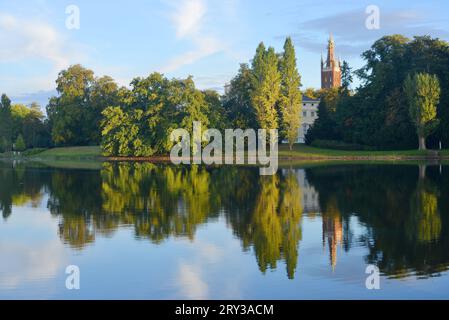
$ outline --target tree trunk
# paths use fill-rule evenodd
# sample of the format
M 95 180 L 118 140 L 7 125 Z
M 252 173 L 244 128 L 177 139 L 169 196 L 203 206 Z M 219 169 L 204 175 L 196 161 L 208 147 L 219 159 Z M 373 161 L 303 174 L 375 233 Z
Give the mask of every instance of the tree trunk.
M 419 165 L 419 179 L 422 180 L 426 178 L 426 173 L 427 165 Z
M 425 137 L 421 136 L 419 138 L 419 150 L 426 150 L 426 141 Z

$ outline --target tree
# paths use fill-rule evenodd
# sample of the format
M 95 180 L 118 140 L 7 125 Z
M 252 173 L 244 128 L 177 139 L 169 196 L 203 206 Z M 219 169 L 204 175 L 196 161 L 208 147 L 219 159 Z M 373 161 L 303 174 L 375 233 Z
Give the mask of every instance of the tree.
M 11 150 L 12 142 L 12 136 L 11 113 L 11 101 L 6 94 L 2 94 L 0 102 L 0 152 L 5 152 Z
M 51 137 L 47 126 L 45 123 L 45 117 L 37 103 L 32 103 L 29 107 L 22 104 L 14 104 L 11 106 L 12 128 L 12 137 L 13 141 L 21 134 L 27 148 L 48 147 L 50 144 Z
M 226 113 L 226 117 L 234 128 L 247 129 L 256 128 L 257 124 L 255 111 L 252 105 L 251 97 L 252 87 L 252 72 L 250 67 L 246 64 L 241 64 L 237 75 L 231 81 L 223 99 L 223 106 Z
M 341 69 L 342 87 L 345 91 L 349 91 L 350 85 L 351 85 L 353 81 L 352 70 L 347 61 L 343 61 Z
M 267 50 L 262 42 L 257 49 L 253 62 L 252 71 L 252 85 L 253 89 L 251 93 L 251 100 L 255 111 L 258 127 L 262 129 L 277 129 L 279 121 L 276 106 L 279 99 L 280 91 L 281 77 L 278 66 L 279 60 L 273 48 L 271 47 Z
M 58 145 L 91 145 L 100 143 L 100 124 L 102 111 L 109 106 L 115 106 L 118 102 L 118 88 L 112 78 L 108 77 L 95 78 L 93 71 L 85 68 L 80 65 L 74 65 L 65 70 L 61 71 L 56 81 L 58 96 L 51 99 L 47 108 L 47 113 L 51 124 L 53 141 Z
M 437 76 L 424 73 L 418 73 L 413 76 L 409 75 L 404 82 L 404 91 L 408 100 L 410 117 L 415 125 L 419 140 L 419 150 L 426 150 L 426 138 L 435 130 L 440 121 L 436 118 L 437 114 L 437 104 L 438 106 L 441 91 L 438 78 Z
M 21 134 L 20 134 L 16 140 L 14 144 L 14 150 L 19 152 L 27 150 L 26 149 L 26 147 L 25 142 Z
M 86 115 L 86 128 L 87 126 L 86 134 L 88 139 L 91 144 L 99 144 L 101 141 L 101 132 L 98 128 L 102 118 L 102 113 L 108 106 L 116 106 L 119 102 L 119 90 L 118 86 L 112 78 L 108 76 L 103 76 L 95 79 L 92 85 L 89 96 L 89 104 L 87 105 L 88 111 Z
M 94 75 L 93 71 L 86 69 L 80 65 L 74 65 L 65 70 L 61 71 L 56 82 L 59 96 L 51 98 L 49 105 L 47 107 L 47 113 L 52 125 L 52 139 L 56 145 L 85 145 L 89 143 L 88 136 L 85 131 L 87 112 L 88 114 L 89 93 L 94 81 Z
M 281 117 L 281 125 L 282 135 L 287 138 L 290 150 L 291 150 L 298 137 L 298 132 L 301 121 L 300 119 L 302 107 L 302 95 L 300 91 L 301 82 L 301 78 L 298 72 L 295 51 L 291 38 L 290 37 L 286 39 L 284 46 L 284 52 L 280 63 L 281 83 L 280 105 Z
M 318 107 L 318 118 L 312 127 L 307 133 L 305 137 L 306 144 L 311 144 L 315 140 L 338 140 L 340 137 L 337 127 L 335 116 L 340 97 L 338 88 L 326 89 L 328 90 L 323 91 L 320 103 Z
M 167 154 L 171 150 L 173 143 L 169 138 L 172 131 L 178 128 L 183 128 L 193 134 L 193 121 L 201 122 L 203 131 L 209 126 L 208 114 L 210 114 L 209 106 L 203 93 L 196 89 L 192 78 L 180 80 L 176 79 L 170 80 L 158 73 L 154 73 L 146 78 L 137 78 L 132 80 L 132 90 L 121 90 L 119 106 L 111 106 L 103 111 L 104 118 L 101 124 L 103 141 L 102 142 L 103 151 L 108 155 L 125 156 L 151 156 L 157 154 Z
M 220 96 L 216 91 L 212 90 L 204 90 L 202 92 L 204 96 L 205 101 L 208 106 L 208 113 L 207 115 L 209 122 L 210 127 L 215 129 L 224 130 L 230 127 L 227 119 L 225 109 L 221 101 Z
M 38 103 L 32 102 L 29 108 L 29 114 L 24 120 L 22 132 L 27 148 L 43 148 L 51 146 L 51 134 L 44 115 Z
M 3 153 L 9 151 L 10 145 L 8 141 L 7 141 L 5 137 L 0 137 L 0 153 Z
M 304 91 L 304 95 L 312 99 L 315 99 L 319 98 L 319 92 L 313 88 L 308 88 Z

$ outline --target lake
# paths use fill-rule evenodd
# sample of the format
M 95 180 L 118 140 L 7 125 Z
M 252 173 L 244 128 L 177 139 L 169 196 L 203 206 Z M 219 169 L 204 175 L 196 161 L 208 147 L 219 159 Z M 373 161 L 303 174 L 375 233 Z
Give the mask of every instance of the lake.
M 275 176 L 261 176 L 257 167 L 197 167 L 142 163 L 47 164 L 27 162 L 0 162 L 0 299 L 445 299 L 449 299 L 449 167 L 436 165 L 351 164 L 295 166 L 281 168 Z M 66 286 L 68 265 L 79 267 L 79 290 L 69 290 Z M 379 290 L 369 290 L 366 283 L 371 274 L 366 270 L 380 270 Z

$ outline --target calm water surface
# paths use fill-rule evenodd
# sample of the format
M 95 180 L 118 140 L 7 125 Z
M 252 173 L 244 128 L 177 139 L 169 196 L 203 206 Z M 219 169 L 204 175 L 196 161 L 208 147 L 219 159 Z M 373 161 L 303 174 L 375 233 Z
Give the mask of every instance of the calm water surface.
M 261 177 L 257 168 L 235 167 L 208 168 L 129 163 L 125 164 L 90 164 L 84 169 L 52 167 L 41 164 L 0 162 L 0 299 L 77 299 L 312 299 L 345 298 L 368 299 L 412 299 L 449 298 L 449 167 L 408 165 L 345 165 L 283 168 L 274 177 Z M 81 272 L 81 290 L 66 290 L 66 270 L 69 265 L 78 265 Z M 381 271 L 380 290 L 366 290 L 367 265 L 376 265 Z

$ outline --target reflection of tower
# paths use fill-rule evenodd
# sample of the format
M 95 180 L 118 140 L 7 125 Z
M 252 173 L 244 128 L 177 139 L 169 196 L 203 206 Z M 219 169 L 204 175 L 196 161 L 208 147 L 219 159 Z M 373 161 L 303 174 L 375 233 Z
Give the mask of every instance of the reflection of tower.
M 329 252 L 332 268 L 334 270 L 336 266 L 337 262 L 337 247 L 342 245 L 343 233 L 343 229 L 341 220 L 339 216 L 332 216 L 328 217 L 323 215 L 322 221 L 323 233 L 322 232 L 323 242 L 323 249 L 326 245 L 326 240 L 329 247 Z

